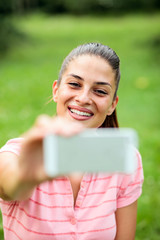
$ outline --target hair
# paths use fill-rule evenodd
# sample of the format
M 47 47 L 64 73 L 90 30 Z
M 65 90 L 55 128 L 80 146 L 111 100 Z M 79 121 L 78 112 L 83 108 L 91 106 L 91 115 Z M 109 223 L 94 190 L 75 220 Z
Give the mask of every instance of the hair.
M 100 43 L 87 43 L 82 45 L 81 45 L 72 50 L 69 54 L 64 60 L 63 62 L 59 73 L 58 84 L 60 84 L 62 77 L 68 66 L 71 61 L 75 59 L 79 56 L 85 55 L 98 56 L 106 61 L 112 68 L 115 74 L 115 80 L 116 88 L 113 100 L 116 98 L 120 79 L 120 60 L 114 50 L 113 50 L 109 47 Z M 105 120 L 101 126 L 99 127 L 102 128 L 115 128 L 119 127 L 116 111 L 116 108 L 113 113 L 109 116 L 107 116 Z

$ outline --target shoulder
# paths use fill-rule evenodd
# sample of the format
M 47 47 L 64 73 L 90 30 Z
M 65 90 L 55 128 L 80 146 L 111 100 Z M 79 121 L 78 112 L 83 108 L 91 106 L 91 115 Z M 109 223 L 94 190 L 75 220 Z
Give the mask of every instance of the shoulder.
M 23 138 L 13 138 L 15 139 L 11 139 L 7 141 L 5 145 L 0 148 L 0 153 L 8 152 L 13 153 L 17 155 L 19 155 L 19 154 L 23 140 L 25 139 Z

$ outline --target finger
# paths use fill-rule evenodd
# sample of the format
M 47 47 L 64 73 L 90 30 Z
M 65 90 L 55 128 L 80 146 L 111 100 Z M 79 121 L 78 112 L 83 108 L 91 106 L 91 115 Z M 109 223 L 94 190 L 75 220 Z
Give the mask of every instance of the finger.
M 47 135 L 53 124 L 53 117 L 51 117 L 47 115 L 41 115 L 39 116 L 38 116 L 32 128 L 31 128 L 21 136 L 25 138 L 25 139 L 29 139 L 42 138 L 46 135 Z
M 60 117 L 50 117 L 46 115 L 40 115 L 36 120 L 34 126 L 27 132 L 23 135 L 24 138 L 30 140 L 38 139 L 42 139 L 46 136 L 52 134 L 60 135 L 65 137 L 69 137 L 79 133 L 83 131 L 84 129 L 83 125 L 79 123 L 73 122 Z
M 52 124 L 53 119 L 54 118 L 47 115 L 43 114 L 45 115 L 42 115 L 38 116 L 35 122 L 34 126 L 40 128 L 48 128 L 48 125 Z
M 52 127 L 53 126 L 50 130 L 50 133 L 57 134 L 55 135 L 60 135 L 66 137 L 72 136 L 81 132 L 85 129 L 84 128 L 82 124 L 73 122 L 65 119 L 65 120 L 59 117 L 55 117 L 57 118 L 53 119 L 53 123 Z

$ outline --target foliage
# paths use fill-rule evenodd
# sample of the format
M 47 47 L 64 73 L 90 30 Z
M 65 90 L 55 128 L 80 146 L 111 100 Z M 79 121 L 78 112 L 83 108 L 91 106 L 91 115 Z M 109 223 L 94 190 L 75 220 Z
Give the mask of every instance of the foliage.
M 62 60 L 73 47 L 85 42 L 89 42 L 98 41 L 108 45 L 114 49 L 120 57 L 121 61 L 121 79 L 119 93 L 118 114 L 121 127 L 132 127 L 136 129 L 139 135 L 140 143 L 140 151 L 142 155 L 145 179 L 143 189 L 143 193 L 139 200 L 138 209 L 138 216 L 136 240 L 158 240 L 160 231 L 159 213 L 160 191 L 160 166 L 159 159 L 160 145 L 159 141 L 160 131 L 160 117 L 159 106 L 160 98 L 159 75 L 160 75 L 159 62 L 160 41 L 159 30 L 160 14 L 141 14 L 110 17 L 104 16 L 71 16 L 65 15 L 61 16 L 47 17 L 43 15 L 29 15 L 25 17 L 17 18 L 16 25 L 28 34 L 32 40 L 11 50 L 7 56 L 1 60 L 0 68 L 1 76 L 0 82 L 1 86 L 0 103 L 0 110 L 1 114 L 0 123 L 0 146 L 2 146 L 7 140 L 18 136 L 28 129 L 34 121 L 37 115 L 44 113 L 51 115 L 55 114 L 55 105 L 52 103 L 46 104 L 51 97 L 53 80 L 57 78 L 58 73 Z M 0 222 L 1 233 L 2 235 L 1 220 Z
M 46 11 L 51 13 L 56 12 L 63 12 L 78 13 L 78 14 L 102 12 L 103 13 L 107 11 L 113 11 L 122 12 L 130 10 L 130 11 L 139 10 L 147 10 L 156 9 L 160 7 L 160 5 L 159 0 L 129 0 L 131 1 L 125 0 L 75 0 L 58 0 L 54 1 L 50 0 L 40 0 L 39 3 Z
M 25 36 L 22 32 L 22 31 L 18 29 L 12 21 L 11 19 L 11 15 L 18 13 L 22 7 L 19 0 L 6 0 L 5 2 L 2 0 L 0 0 L 0 55 L 4 55 L 7 51 L 20 41 L 24 40 Z
M 10 19 L 11 18 L 0 16 L 0 49 L 0 53 L 2 56 L 11 48 L 15 45 L 27 39 L 25 34 L 17 28 L 14 24 Z
M 57 13 L 66 12 L 83 14 L 85 13 L 100 12 L 111 11 L 109 10 L 122 12 L 130 10 L 134 11 L 135 10 L 147 10 L 158 9 L 160 8 L 160 4 L 159 0 L 104 0 L 53 0 L 4 0 L 6 1 L 0 0 L 0 13 L 3 14 L 8 14 L 20 12 L 25 12 L 29 10 L 40 8 L 42 10 L 44 10 L 51 13 Z
M 10 17 L 11 15 L 24 14 L 28 13 L 29 11 L 38 10 L 53 14 L 54 13 L 69 13 L 83 15 L 81 14 L 100 13 L 111 13 L 115 12 L 118 14 L 125 12 L 139 10 L 150 10 L 148 11 L 159 9 L 160 7 L 160 0 L 129 0 L 131 1 L 125 0 L 53 0 L 4 0 L 0 0 L 0 54 L 3 55 L 11 48 L 17 44 L 19 44 L 19 40 L 22 41 L 25 39 L 21 29 L 18 29 L 16 25 L 12 23 Z

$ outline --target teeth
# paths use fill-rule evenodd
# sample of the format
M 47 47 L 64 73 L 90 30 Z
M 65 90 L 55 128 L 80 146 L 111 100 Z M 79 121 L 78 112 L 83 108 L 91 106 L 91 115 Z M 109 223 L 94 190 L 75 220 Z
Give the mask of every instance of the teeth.
M 91 116 L 91 114 L 86 112 L 82 112 L 75 109 L 71 109 L 69 110 L 73 113 L 75 113 L 82 116 Z

